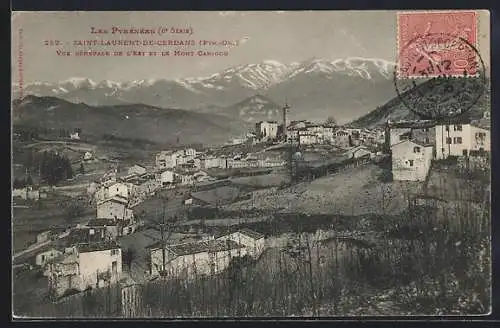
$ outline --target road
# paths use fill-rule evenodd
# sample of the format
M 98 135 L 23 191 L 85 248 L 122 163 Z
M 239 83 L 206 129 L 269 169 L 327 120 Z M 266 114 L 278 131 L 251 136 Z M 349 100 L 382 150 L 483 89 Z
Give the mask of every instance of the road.
M 18 257 L 23 255 L 34 251 L 42 247 L 49 245 L 51 242 L 51 240 L 49 240 L 42 243 L 32 245 L 25 249 L 13 255 L 13 260 L 17 259 Z

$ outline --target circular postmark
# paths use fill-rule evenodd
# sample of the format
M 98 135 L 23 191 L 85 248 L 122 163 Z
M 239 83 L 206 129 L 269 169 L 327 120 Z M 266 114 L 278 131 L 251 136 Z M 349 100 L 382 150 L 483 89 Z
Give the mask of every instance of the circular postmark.
M 461 37 L 444 34 L 427 34 L 413 39 L 401 48 L 399 52 L 394 73 L 394 83 L 397 94 L 403 104 L 421 119 L 438 120 L 444 120 L 464 114 L 474 106 L 485 91 L 486 80 L 484 63 L 477 49 L 469 42 Z

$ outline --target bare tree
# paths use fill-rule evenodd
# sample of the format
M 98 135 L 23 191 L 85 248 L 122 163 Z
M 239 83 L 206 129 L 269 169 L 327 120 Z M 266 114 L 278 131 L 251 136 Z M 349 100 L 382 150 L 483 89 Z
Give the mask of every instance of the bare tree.
M 337 122 L 335 118 L 333 116 L 329 116 L 326 120 L 326 124 L 327 124 L 331 126 L 337 126 Z

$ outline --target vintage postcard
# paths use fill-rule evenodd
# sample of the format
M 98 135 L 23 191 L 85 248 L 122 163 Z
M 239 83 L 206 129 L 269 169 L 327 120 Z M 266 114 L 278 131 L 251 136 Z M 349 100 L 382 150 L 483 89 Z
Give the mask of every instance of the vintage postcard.
M 12 12 L 12 227 L 13 317 L 19 319 L 42 318 L 132 318 L 317 317 L 485 315 L 491 312 L 491 205 L 490 42 L 490 12 L 482 10 L 451 10 L 443 11 L 95 12 Z

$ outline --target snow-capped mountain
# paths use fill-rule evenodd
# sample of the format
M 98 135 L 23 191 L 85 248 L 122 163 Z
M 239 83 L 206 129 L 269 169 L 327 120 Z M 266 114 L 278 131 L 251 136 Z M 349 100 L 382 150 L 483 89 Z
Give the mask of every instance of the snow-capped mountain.
M 340 111 L 346 114 L 363 114 L 391 98 L 394 94 L 391 79 L 394 64 L 385 60 L 353 57 L 352 58 L 328 60 L 320 59 L 312 59 L 301 62 L 285 64 L 272 60 L 266 60 L 257 64 L 238 65 L 206 77 L 185 78 L 176 80 L 160 79 L 141 80 L 124 82 L 104 81 L 96 81 L 86 78 L 73 78 L 56 83 L 37 83 L 24 85 L 24 95 L 53 96 L 76 103 L 82 102 L 91 105 L 112 105 L 132 103 L 141 103 L 159 107 L 193 109 L 206 112 L 212 107 L 227 107 L 242 101 L 257 94 L 263 95 L 278 103 L 289 102 L 298 110 L 297 114 L 330 111 L 341 105 Z M 14 85 L 14 98 L 19 94 Z

